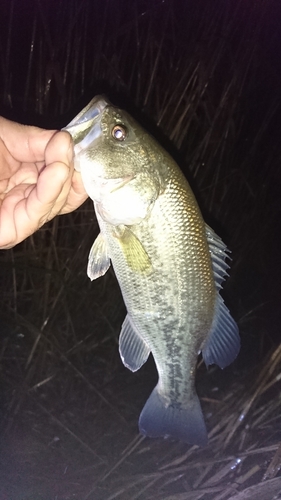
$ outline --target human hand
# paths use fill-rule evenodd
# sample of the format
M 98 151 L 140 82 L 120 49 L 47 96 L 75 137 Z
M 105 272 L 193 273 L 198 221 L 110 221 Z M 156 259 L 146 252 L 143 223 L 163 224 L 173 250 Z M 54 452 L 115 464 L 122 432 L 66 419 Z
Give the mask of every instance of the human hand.
M 0 248 L 7 249 L 12 247 L 26 238 L 58 214 L 64 214 L 72 211 L 79 207 L 87 198 L 82 182 L 80 174 L 73 169 L 73 145 L 71 137 L 67 132 L 41 129 L 36 127 L 22 125 L 0 117 Z

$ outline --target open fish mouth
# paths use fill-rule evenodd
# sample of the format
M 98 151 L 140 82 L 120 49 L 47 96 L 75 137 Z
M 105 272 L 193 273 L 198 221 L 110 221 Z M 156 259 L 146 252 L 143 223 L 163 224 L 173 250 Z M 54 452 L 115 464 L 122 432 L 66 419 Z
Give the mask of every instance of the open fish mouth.
M 79 153 L 89 148 L 93 142 L 101 136 L 102 132 L 100 124 L 100 117 L 107 106 L 112 106 L 105 96 L 95 96 L 90 102 L 67 126 L 62 129 L 70 133 L 73 139 L 75 156 L 77 157 Z M 112 193 L 122 188 L 135 177 L 133 174 L 118 178 L 99 178 L 98 175 L 95 181 L 98 188 L 103 192 Z M 80 171 L 79 160 L 75 164 L 75 169 Z
M 110 105 L 110 102 L 103 96 L 95 96 L 90 102 L 67 126 L 62 129 L 70 133 L 74 142 L 74 151 L 75 155 L 88 148 L 92 142 L 96 140 L 101 135 L 100 116 L 106 107 Z

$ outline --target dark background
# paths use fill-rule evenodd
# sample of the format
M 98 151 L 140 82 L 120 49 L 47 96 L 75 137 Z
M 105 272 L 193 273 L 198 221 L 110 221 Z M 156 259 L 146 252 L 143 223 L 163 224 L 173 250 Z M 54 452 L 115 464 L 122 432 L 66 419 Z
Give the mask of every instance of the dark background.
M 113 103 L 126 108 L 170 151 L 186 175 L 196 195 L 205 219 L 224 240 L 232 252 L 230 276 L 224 288 L 225 299 L 239 325 L 242 342 L 241 353 L 233 365 L 222 373 L 214 368 L 207 374 L 202 366 L 198 372 L 198 390 L 205 397 L 215 384 L 224 390 L 237 381 L 245 388 L 252 375 L 260 372 L 269 355 L 280 343 L 280 255 L 281 65 L 281 2 L 270 0 L 188 1 L 84 1 L 2 0 L 0 9 L 0 114 L 13 120 L 49 128 L 60 128 L 66 125 L 95 94 L 105 93 Z M 117 346 L 118 336 L 125 311 L 112 270 L 101 280 L 90 283 L 86 276 L 87 254 L 98 231 L 91 202 L 87 201 L 76 213 L 57 218 L 14 249 L 1 252 L 1 357 L 2 385 L 3 477 L 7 476 L 6 463 L 11 464 L 9 484 L 0 499 L 82 498 L 106 473 L 99 464 L 90 476 L 77 476 L 70 496 L 67 474 L 53 482 L 54 470 L 63 470 L 61 463 L 74 456 L 72 466 L 76 474 L 78 460 L 70 442 L 64 441 L 59 433 L 61 429 L 85 450 L 91 434 L 89 447 L 105 461 L 110 470 L 110 456 L 118 461 L 127 440 L 137 436 L 138 413 L 157 379 L 152 360 L 136 375 L 122 368 Z M 85 498 L 110 498 L 115 486 L 109 488 Z M 163 452 L 158 443 L 150 458 L 154 464 Z M 120 498 L 138 498 L 127 492 L 125 478 Z M 139 475 L 137 456 L 132 473 Z M 44 455 L 44 467 L 37 459 Z M 85 457 L 85 468 L 91 467 Z M 182 448 L 172 451 L 177 455 Z

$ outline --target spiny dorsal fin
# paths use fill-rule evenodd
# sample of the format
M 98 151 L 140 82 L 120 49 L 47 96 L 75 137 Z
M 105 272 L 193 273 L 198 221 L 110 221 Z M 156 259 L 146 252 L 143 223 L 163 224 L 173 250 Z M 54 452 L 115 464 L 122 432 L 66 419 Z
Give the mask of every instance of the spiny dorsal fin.
M 221 290 L 221 284 L 225 279 L 228 275 L 227 270 L 230 266 L 226 263 L 226 259 L 231 257 L 228 256 L 229 251 L 226 246 L 220 237 L 206 224 L 206 231 L 207 239 L 211 256 L 215 282 L 217 290 Z
M 229 251 L 219 236 L 206 224 L 206 233 L 210 251 L 212 262 L 214 277 L 217 290 L 217 297 L 214 317 L 210 331 L 202 349 L 202 354 L 206 365 L 216 364 L 221 368 L 228 366 L 236 357 L 240 349 L 240 339 L 237 324 L 231 316 L 229 311 L 219 293 L 222 281 L 228 276 L 227 270 L 229 266 L 226 262 L 227 257 L 229 260 Z

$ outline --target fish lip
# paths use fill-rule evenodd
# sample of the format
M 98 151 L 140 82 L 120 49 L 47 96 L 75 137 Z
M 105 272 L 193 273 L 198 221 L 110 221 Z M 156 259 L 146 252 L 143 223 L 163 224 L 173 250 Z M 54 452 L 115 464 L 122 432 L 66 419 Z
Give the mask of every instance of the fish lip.
M 88 104 L 88 105 L 81 110 L 66 127 L 61 130 L 68 130 L 68 131 L 74 127 L 81 125 L 85 123 L 93 120 L 102 113 L 105 108 L 110 105 L 109 101 L 106 97 L 102 95 L 98 95 L 93 98 Z
M 95 96 L 89 103 L 67 126 L 62 129 L 63 130 L 69 132 L 73 139 L 74 143 L 74 151 L 75 155 L 88 148 L 91 143 L 101 135 L 100 117 L 105 108 L 110 105 L 110 103 L 105 96 Z

